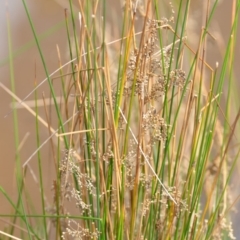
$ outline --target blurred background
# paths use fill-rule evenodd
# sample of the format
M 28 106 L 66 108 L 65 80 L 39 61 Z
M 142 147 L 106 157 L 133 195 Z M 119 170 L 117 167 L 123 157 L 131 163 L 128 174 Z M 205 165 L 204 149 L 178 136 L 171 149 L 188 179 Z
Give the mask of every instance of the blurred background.
M 12 50 L 13 52 L 14 74 L 16 94 L 21 100 L 33 90 L 35 79 L 39 84 L 46 76 L 43 67 L 27 17 L 22 2 L 18 0 L 9 0 L 7 1 L 0 1 L 0 31 L 1 35 L 0 44 L 0 135 L 0 184 L 10 196 L 17 199 L 17 190 L 15 172 L 15 153 L 13 119 L 13 115 L 10 113 L 12 97 L 5 91 L 4 87 L 11 89 L 9 62 L 7 19 L 8 17 L 10 24 Z M 31 15 L 37 34 L 41 40 L 40 42 L 49 73 L 54 72 L 59 66 L 57 50 L 56 46 L 58 45 L 61 55 L 61 59 L 63 64 L 69 61 L 69 56 L 64 16 L 64 8 L 69 8 L 68 0 L 26 0 L 27 4 L 30 10 Z M 230 33 L 231 23 L 232 1 L 228 0 L 221 0 L 219 4 L 213 18 L 211 26 L 211 34 L 217 39 L 215 40 L 208 38 L 207 53 L 207 61 L 214 69 L 216 62 L 221 63 L 227 41 Z M 26 161 L 36 149 L 35 118 L 21 106 L 18 110 L 19 132 L 19 137 L 23 145 L 20 151 L 22 164 Z M 199 0 L 193 0 L 191 4 L 190 14 L 187 29 L 188 43 L 193 49 L 197 48 L 200 33 L 204 17 L 202 13 L 207 1 Z M 107 22 L 107 36 L 106 43 L 119 38 L 121 29 L 117 24 L 122 21 L 122 13 L 123 1 L 108 1 Z M 55 178 L 54 171 L 54 166 L 48 143 L 41 151 L 43 170 L 46 175 L 44 181 L 45 185 L 46 199 L 50 207 L 52 200 L 51 186 L 52 182 Z M 38 190 L 33 176 L 30 172 L 26 184 L 29 190 L 28 194 L 35 196 L 38 201 Z M 240 194 L 239 173 L 239 166 L 238 166 L 232 180 L 232 184 L 234 187 L 234 193 L 233 200 Z M 235 55 L 235 73 L 236 80 L 240 73 L 240 68 L 237 67 L 240 61 L 240 46 L 238 37 Z M 4 195 L 0 195 L 0 214 L 6 214 L 12 211 L 10 206 L 3 196 Z M 233 213 L 234 225 L 234 234 L 240 240 L 240 230 L 237 226 L 240 219 L 240 213 Z M 45 97 L 49 96 L 49 91 L 47 81 L 38 90 L 38 98 L 42 97 L 44 91 Z M 40 124 L 41 142 L 45 141 L 49 135 L 47 128 Z M 161 1 L 168 17 L 171 11 L 168 1 Z M 57 96 L 61 97 L 60 83 L 57 79 L 54 83 Z M 37 169 L 37 159 L 35 155 L 31 160 L 29 164 L 32 169 Z M 177 1 L 172 1 L 175 19 L 177 11 Z M 0 219 L 0 229 L 7 224 L 6 219 Z M 39 113 L 44 119 L 45 113 L 43 108 L 39 108 Z M 239 106 L 240 101 L 233 103 L 237 110 Z M 77 12 L 77 1 L 73 1 L 75 8 Z M 34 100 L 34 93 L 27 100 Z M 236 204 L 236 209 L 239 209 L 240 204 Z M 236 87 L 240 89 L 239 81 L 235 81 L 239 84 Z M 38 173 L 34 172 L 34 173 L 38 179 Z M 239 142 L 240 137 L 239 134 L 237 137 Z

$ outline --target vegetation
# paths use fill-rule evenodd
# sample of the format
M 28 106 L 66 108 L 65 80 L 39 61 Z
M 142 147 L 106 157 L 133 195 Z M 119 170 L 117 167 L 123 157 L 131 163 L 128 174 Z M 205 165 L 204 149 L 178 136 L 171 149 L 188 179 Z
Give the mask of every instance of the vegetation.
M 35 94 L 36 140 L 36 150 L 23 166 L 20 161 L 17 110 L 13 109 L 15 136 L 18 198 L 15 202 L 1 186 L 1 193 L 10 203 L 14 212 L 0 217 L 10 217 L 11 223 L 4 231 L 6 236 L 18 235 L 23 239 L 149 239 L 235 239 L 231 224 L 231 211 L 238 199 L 231 199 L 231 188 L 230 181 L 240 153 L 237 131 L 240 112 L 233 103 L 240 99 L 235 92 L 236 87 L 233 72 L 238 17 L 240 1 L 234 1 L 230 36 L 224 52 L 223 61 L 212 67 L 207 61 L 208 39 L 215 38 L 211 32 L 211 23 L 219 1 L 206 1 L 206 8 L 203 13 L 205 21 L 199 36 L 197 48 L 190 45 L 191 36 L 187 35 L 187 27 L 190 20 L 190 0 L 167 3 L 162 0 L 126 1 L 116 22 L 111 22 L 121 33 L 120 38 L 110 42 L 107 29 L 106 12 L 111 1 L 78 1 L 77 7 L 69 0 L 69 11 L 65 11 L 66 33 L 68 40 L 69 62 L 63 65 L 59 51 L 59 68 L 54 74 L 49 73 L 26 1 L 22 0 L 41 57 L 55 109 L 50 111 L 50 106 L 45 104 L 45 117 L 38 115 L 38 103 L 40 98 L 37 85 L 31 94 Z M 38 161 L 38 182 L 41 210 L 40 214 L 34 210 L 34 203 L 25 186 L 25 178 L 29 161 L 34 158 Z M 50 145 L 54 162 L 56 177 L 51 186 L 44 186 L 43 181 L 45 175 L 42 169 L 41 147 L 46 144 Z M 17 100 L 14 96 L 14 75 L 11 45 L 11 28 L 9 24 L 9 48 L 13 103 Z M 61 81 L 62 87 L 61 101 L 58 100 L 53 83 L 53 78 L 55 73 L 59 75 L 54 81 Z M 44 123 L 50 137 L 44 142 L 40 142 L 39 123 Z M 52 188 L 51 208 L 46 208 L 46 188 Z M 54 126 L 50 119 L 49 112 L 52 117 L 56 117 L 58 126 Z M 78 8 L 78 13 L 74 12 L 74 7 Z M 72 209 L 73 204 L 77 210 Z

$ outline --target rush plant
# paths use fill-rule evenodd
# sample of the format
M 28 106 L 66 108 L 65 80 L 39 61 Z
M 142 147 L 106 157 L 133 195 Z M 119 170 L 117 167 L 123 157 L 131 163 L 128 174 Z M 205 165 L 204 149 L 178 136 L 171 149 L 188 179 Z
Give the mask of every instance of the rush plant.
M 240 0 L 233 1 L 231 30 L 222 58 L 218 63 L 210 64 L 207 57 L 209 40 L 216 41 L 210 27 L 219 1 L 203 1 L 206 7 L 202 13 L 205 20 L 195 45 L 191 40 L 192 34 L 188 32 L 189 23 L 195 19 L 191 14 L 191 0 L 171 2 L 152 0 L 139 1 L 126 0 L 114 17 L 108 13 L 113 2 L 106 0 L 69 2 L 69 11 L 65 11 L 66 34 L 68 43 L 69 61 L 63 66 L 59 50 L 59 69 L 50 74 L 26 1 L 22 0 L 41 58 L 55 111 L 51 112 L 53 118 L 57 119 L 58 127 L 52 127 L 46 106 L 46 129 L 49 133 L 49 138 L 43 143 L 39 140 L 39 125 L 41 117 L 38 113 L 38 85 L 33 91 L 35 99 L 36 137 L 37 141 L 36 152 L 27 160 L 38 159 L 38 183 L 42 213 L 35 214 L 28 205 L 31 201 L 31 195 L 25 195 L 24 174 L 28 167 L 20 165 L 20 155 L 16 154 L 18 194 L 18 200 L 14 202 L 1 187 L 1 191 L 14 209 L 11 225 L 4 232 L 14 236 L 16 231 L 25 239 L 146 239 L 150 240 L 157 239 L 236 239 L 233 234 L 231 219 L 231 211 L 238 199 L 230 199 L 232 190 L 230 181 L 239 157 L 239 137 L 238 133 L 240 110 L 232 102 L 239 102 L 239 97 L 235 94 L 236 84 L 233 70 Z M 43 185 L 45 175 L 42 169 L 40 152 L 44 144 L 50 144 L 53 154 L 55 173 L 55 179 L 50 186 Z M 62 81 L 61 101 L 58 101 L 52 81 Z M 19 146 L 17 112 L 14 108 L 16 150 Z M 52 196 L 45 196 L 46 188 L 52 188 Z M 21 231 L 15 227 L 16 219 L 20 219 Z M 14 94 L 14 75 L 12 70 L 12 91 Z M 52 206 L 46 209 L 46 197 Z M 11 39 L 9 25 L 9 44 Z

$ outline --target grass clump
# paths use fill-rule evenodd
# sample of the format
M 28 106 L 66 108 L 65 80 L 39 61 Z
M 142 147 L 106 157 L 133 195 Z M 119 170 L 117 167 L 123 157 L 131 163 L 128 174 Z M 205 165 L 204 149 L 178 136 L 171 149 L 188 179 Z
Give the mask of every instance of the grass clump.
M 46 125 L 50 136 L 43 144 L 50 144 L 54 163 L 56 177 L 52 184 L 53 197 L 49 209 L 45 205 L 45 195 L 43 183 L 44 174 L 41 169 L 41 161 L 38 122 L 39 124 L 37 88 L 35 88 L 35 109 L 40 190 L 42 214 L 34 214 L 28 205 L 31 200 L 25 198 L 23 192 L 25 175 L 22 175 L 22 168 L 18 166 L 18 203 L 13 202 L 2 188 L 1 191 L 11 204 L 14 210 L 12 226 L 15 226 L 16 218 L 20 218 L 20 223 L 26 231 L 20 231 L 23 238 L 36 239 L 201 239 L 234 239 L 230 216 L 230 210 L 237 200 L 230 200 L 230 179 L 239 156 L 239 146 L 235 147 L 239 115 L 239 110 L 232 115 L 231 98 L 233 90 L 232 64 L 234 59 L 234 51 L 240 1 L 233 7 L 231 32 L 221 67 L 209 65 L 206 58 L 207 39 L 212 38 L 210 27 L 218 1 L 207 2 L 204 14 L 206 19 L 199 36 L 197 49 L 192 50 L 186 30 L 189 17 L 190 1 L 179 1 L 176 5 L 170 4 L 170 15 L 163 1 L 126 1 L 120 13 L 121 21 L 116 19 L 115 26 L 119 26 L 121 34 L 118 40 L 107 42 L 110 37 L 106 29 L 108 16 L 106 12 L 109 1 L 80 1 L 75 5 L 69 0 L 70 18 L 69 13 L 65 12 L 66 30 L 70 56 L 68 64 L 62 65 L 59 50 L 60 76 L 53 81 L 62 81 L 62 100 L 58 103 L 51 75 L 49 74 L 26 2 L 22 0 L 33 31 L 47 78 L 55 110 L 51 115 L 57 119 L 58 126 L 53 127 L 49 117 L 46 104 Z M 30 219 L 39 217 L 43 220 L 35 221 L 43 228 L 39 232 Z M 25 172 L 28 167 L 27 163 L 34 160 L 34 153 L 23 166 Z M 10 227 L 5 231 L 13 235 L 16 227 Z M 68 72 L 64 73 L 64 66 L 69 66 Z M 225 81 L 227 75 L 232 77 L 230 81 Z M 56 145 L 50 140 L 56 138 Z M 78 15 L 74 11 L 74 5 L 77 9 Z M 159 4 L 163 4 L 163 12 Z M 226 96 L 227 103 L 222 96 Z

